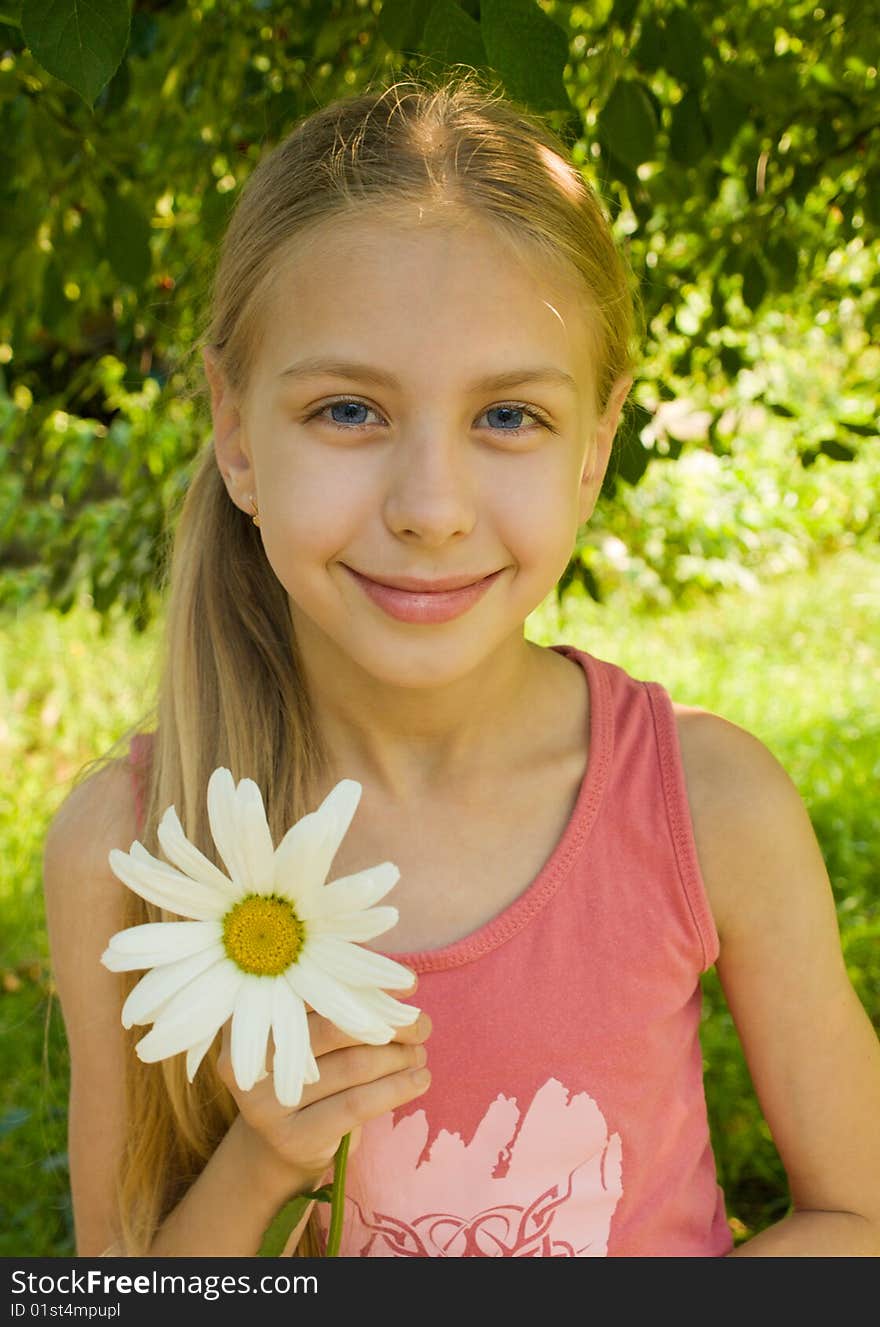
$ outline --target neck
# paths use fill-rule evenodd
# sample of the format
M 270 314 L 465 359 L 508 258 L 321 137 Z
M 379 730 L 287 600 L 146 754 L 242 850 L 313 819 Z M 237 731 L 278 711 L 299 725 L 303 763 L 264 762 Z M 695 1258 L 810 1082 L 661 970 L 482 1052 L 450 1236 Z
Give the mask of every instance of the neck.
M 521 749 L 521 725 L 534 708 L 539 647 L 521 637 L 511 639 L 468 671 L 441 685 L 405 686 L 389 683 L 361 668 L 355 660 L 338 650 L 330 661 L 325 650 L 313 650 L 308 631 L 296 631 L 305 680 L 320 738 L 329 758 L 333 781 L 352 777 L 401 804 L 456 786 L 475 784 L 506 767 L 515 750 Z

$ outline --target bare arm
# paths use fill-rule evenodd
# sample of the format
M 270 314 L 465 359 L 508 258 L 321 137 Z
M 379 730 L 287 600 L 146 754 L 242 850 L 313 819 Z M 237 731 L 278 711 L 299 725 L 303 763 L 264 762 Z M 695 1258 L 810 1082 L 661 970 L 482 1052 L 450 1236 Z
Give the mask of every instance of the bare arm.
M 842 955 L 833 897 L 824 862 L 804 805 L 790 779 L 769 751 L 751 735 L 713 715 L 694 711 L 678 718 L 698 851 L 721 940 L 718 974 L 741 1041 L 758 1100 L 787 1173 L 794 1211 L 786 1218 L 739 1246 L 730 1256 L 880 1256 L 880 1041 L 848 978 Z
M 121 1253 L 115 1180 L 125 1132 L 124 1069 L 129 1050 L 121 1024 L 122 988 L 118 977 L 101 966 L 100 958 L 111 935 L 124 927 L 124 887 L 110 869 L 107 856 L 114 846 L 126 852 L 137 835 L 128 769 L 120 762 L 98 772 L 70 794 L 51 823 L 44 848 L 44 890 L 53 968 L 72 1058 L 68 1143 L 78 1257 Z M 314 1188 L 328 1167 L 342 1134 L 420 1094 L 427 1086 L 413 1079 L 413 1070 L 426 1059 L 422 1045 L 431 1027 L 425 1014 L 387 1046 L 356 1046 L 324 1019 L 310 1013 L 312 1045 L 321 1067 L 321 1082 L 308 1086 L 299 1110 L 287 1111 L 277 1105 L 269 1077 L 246 1094 L 238 1091 L 225 1067 L 224 1076 L 241 1112 L 191 1187 L 160 1227 L 150 1249 L 149 1256 L 256 1256 L 265 1230 L 281 1205 L 294 1195 Z M 286 1244 L 291 1252 L 308 1216 Z

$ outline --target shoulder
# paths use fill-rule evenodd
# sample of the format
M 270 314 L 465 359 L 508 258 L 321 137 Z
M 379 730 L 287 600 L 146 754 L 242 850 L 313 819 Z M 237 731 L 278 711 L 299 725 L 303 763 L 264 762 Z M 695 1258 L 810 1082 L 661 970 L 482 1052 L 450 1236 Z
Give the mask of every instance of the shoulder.
M 128 847 L 137 834 L 137 826 L 131 765 L 128 760 L 120 758 L 110 762 L 88 776 L 71 790 L 50 821 L 44 843 L 44 881 L 48 891 L 65 893 L 62 880 L 72 872 L 91 880 L 97 868 L 113 877 L 106 859 L 111 847 Z
M 110 869 L 108 858 L 112 847 L 127 850 L 138 835 L 130 764 L 120 758 L 105 765 L 72 789 L 49 823 L 43 846 L 43 889 L 53 968 L 66 1021 L 74 1019 L 81 982 L 89 986 L 111 976 L 97 965 L 108 936 L 123 926 L 124 887 Z
M 673 704 L 699 863 L 722 944 L 750 915 L 773 906 L 772 891 L 776 894 L 776 907 L 784 902 L 779 893 L 793 887 L 795 866 L 808 867 L 810 876 L 824 876 L 824 866 L 804 802 L 787 771 L 762 741 L 738 725 L 704 709 Z

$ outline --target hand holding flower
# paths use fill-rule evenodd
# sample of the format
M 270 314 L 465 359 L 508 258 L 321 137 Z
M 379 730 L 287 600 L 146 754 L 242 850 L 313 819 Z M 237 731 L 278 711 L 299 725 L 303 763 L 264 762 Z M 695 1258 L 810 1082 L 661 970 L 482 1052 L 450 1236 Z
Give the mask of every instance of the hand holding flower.
M 308 1204 L 310 1177 L 320 1178 L 336 1157 L 328 1257 L 338 1253 L 345 1169 L 353 1129 L 419 1094 L 428 1084 L 416 1076 L 428 1027 L 416 1008 L 395 999 L 388 991 L 412 991 L 414 974 L 398 963 L 361 945 L 397 923 L 396 908 L 376 905 L 395 884 L 400 872 L 390 861 L 326 884 L 330 865 L 358 805 L 362 785 L 342 779 L 317 809 L 296 822 L 274 848 L 259 787 L 249 778 L 236 784 L 230 771 L 222 766 L 212 773 L 206 793 L 211 834 L 229 873 L 225 875 L 187 839 L 173 806 L 164 811 L 157 834 L 170 865 L 152 856 L 136 839 L 128 853 L 112 850 L 108 861 L 121 881 L 152 904 L 193 920 L 136 925 L 111 937 L 101 962 L 114 972 L 150 968 L 131 991 L 122 1008 L 123 1026 L 153 1024 L 134 1049 L 143 1061 L 154 1062 L 185 1051 L 190 1082 L 219 1030 L 224 1029 L 221 1075 L 237 1101 L 247 1127 L 295 1171 L 300 1194 L 270 1227 L 262 1252 L 277 1247 L 280 1217 L 293 1219 Z
M 351 1133 L 350 1153 L 357 1149 L 362 1124 L 402 1105 L 420 1095 L 428 1085 L 415 1076 L 427 1058 L 423 1044 L 430 1032 L 430 1020 L 423 1012 L 416 1022 L 399 1030 L 394 1040 L 383 1046 L 373 1046 L 357 1042 L 312 1010 L 308 1015 L 310 1041 L 320 1074 L 317 1082 L 306 1087 L 297 1108 L 282 1107 L 275 1094 L 271 1074 L 271 1050 L 268 1074 L 246 1092 L 239 1088 L 232 1068 L 230 1023 L 225 1024 L 217 1071 L 237 1103 L 241 1119 L 274 1163 L 289 1167 L 303 1189 L 314 1189 L 326 1179 L 344 1134 Z

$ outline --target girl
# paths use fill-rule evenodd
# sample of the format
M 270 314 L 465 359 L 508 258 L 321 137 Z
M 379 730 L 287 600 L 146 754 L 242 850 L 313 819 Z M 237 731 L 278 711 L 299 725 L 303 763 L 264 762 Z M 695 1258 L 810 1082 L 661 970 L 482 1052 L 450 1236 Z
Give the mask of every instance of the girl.
M 352 1131 L 342 1254 L 357 1256 L 725 1256 L 734 1251 L 708 1134 L 699 1039 L 700 975 L 716 963 L 763 1109 L 790 1178 L 792 1214 L 736 1249 L 735 1256 L 880 1255 L 880 1046 L 844 970 L 829 882 L 805 811 L 788 777 L 760 742 L 718 716 L 672 704 L 665 691 L 566 643 L 543 649 L 524 639 L 524 621 L 553 589 L 596 502 L 633 371 L 634 311 L 629 279 L 597 200 L 551 131 L 469 76 L 436 84 L 411 80 L 328 105 L 306 118 L 252 173 L 223 241 L 204 356 L 214 427 L 181 511 L 173 553 L 162 676 L 153 728 L 71 792 L 46 837 L 45 886 L 52 952 L 72 1056 L 70 1164 L 79 1255 L 255 1255 L 277 1209 L 325 1178 L 342 1135 Z M 344 777 L 361 781 L 363 800 L 329 878 L 387 859 L 399 865 L 398 922 L 381 946 L 417 974 L 420 1019 L 387 1047 L 356 1045 L 314 1012 L 308 1016 L 321 1075 L 294 1111 L 277 1104 L 270 1077 L 243 1093 L 230 1075 L 227 1025 L 189 1087 L 181 1057 L 144 1066 L 119 1024 L 125 984 L 98 962 L 112 932 L 162 915 L 119 884 L 107 856 L 138 838 L 157 855 L 156 820 L 173 803 L 190 838 L 219 865 L 206 817 L 206 780 L 219 764 L 260 784 L 275 841 Z M 286 1249 L 319 1253 L 328 1210 L 316 1203 Z

